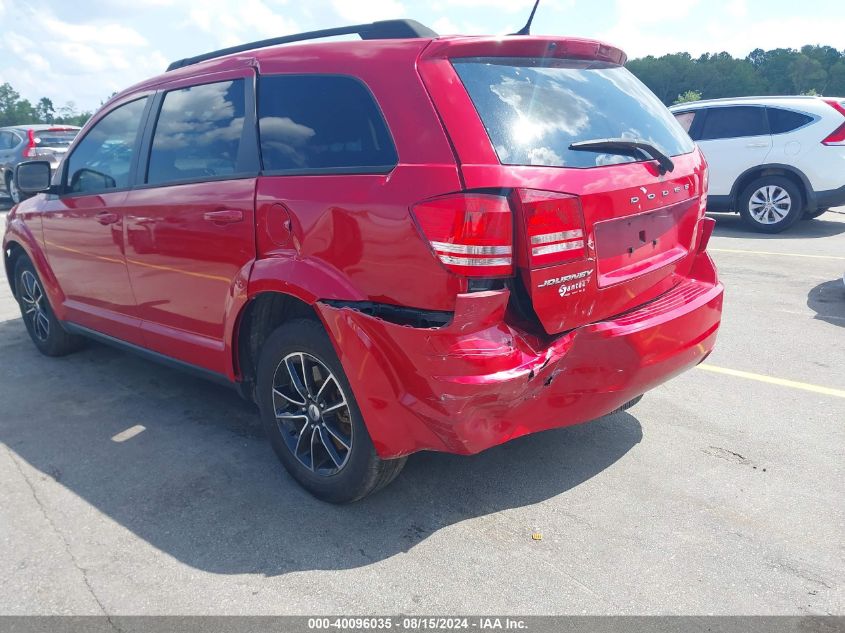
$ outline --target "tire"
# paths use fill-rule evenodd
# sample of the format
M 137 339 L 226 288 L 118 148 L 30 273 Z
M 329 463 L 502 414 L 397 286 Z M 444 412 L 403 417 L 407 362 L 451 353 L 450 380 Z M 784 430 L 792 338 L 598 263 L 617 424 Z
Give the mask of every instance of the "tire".
M 16 185 L 13 174 L 9 174 L 6 181 L 6 187 L 8 196 L 12 201 L 13 205 L 18 204 L 28 197 L 20 192 Z
M 768 176 L 753 180 L 743 191 L 738 200 L 738 206 L 739 212 L 745 224 L 755 231 L 772 234 L 781 232 L 789 228 L 803 216 L 803 196 L 798 186 L 787 178 L 776 176 Z
M 38 350 L 43 354 L 50 357 L 63 356 L 78 350 L 84 345 L 84 339 L 67 333 L 56 316 L 43 289 L 43 285 L 31 261 L 25 256 L 20 256 L 16 262 L 14 275 L 16 294 L 23 320 L 31 339 Z
M 386 486 L 399 474 L 407 458 L 381 460 L 377 455 L 357 403 L 329 338 L 319 322 L 305 319 L 297 319 L 284 324 L 273 332 L 263 345 L 257 369 L 258 402 L 264 429 L 279 459 L 294 479 L 318 499 L 338 504 L 356 501 Z
M 829 210 L 828 208 L 820 208 L 822 209 L 817 209 L 813 211 L 808 211 L 803 214 L 802 219 L 805 220 L 810 220 L 818 218 Z

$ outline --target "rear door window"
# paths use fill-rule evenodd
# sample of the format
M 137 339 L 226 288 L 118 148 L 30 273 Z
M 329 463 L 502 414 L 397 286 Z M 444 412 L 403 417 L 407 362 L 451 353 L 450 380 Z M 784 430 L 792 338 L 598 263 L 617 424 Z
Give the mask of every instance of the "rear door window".
M 712 140 L 769 135 L 769 130 L 765 108 L 757 106 L 725 106 L 708 108 L 700 133 L 696 140 Z
M 165 95 L 152 139 L 146 183 L 162 185 L 169 183 L 226 178 L 239 174 L 239 157 L 245 117 L 245 93 L 243 78 L 168 91 Z
M 770 107 L 767 110 L 770 129 L 772 134 L 780 134 L 793 131 L 813 121 L 813 117 L 797 112 L 780 108 Z
M 386 173 L 398 163 L 397 153 L 385 122 L 369 90 L 359 81 L 351 77 L 331 75 L 267 75 L 259 77 L 258 104 L 260 147 L 265 172 L 360 173 Z
M 476 108 L 502 164 L 559 166 L 585 168 L 646 159 L 636 150 L 630 156 L 606 153 L 600 150 L 588 151 L 571 150 L 570 145 L 579 141 L 614 138 L 646 141 L 672 156 L 692 152 L 694 145 L 686 132 L 656 96 L 626 69 L 601 62 L 539 58 L 472 58 L 452 60 L 453 65 Z
M 100 119 L 78 144 L 68 159 L 67 188 L 70 193 L 90 193 L 128 187 L 131 179 L 130 175 L 133 161 L 136 156 L 140 127 L 147 101 L 145 97 L 121 106 L 113 110 Z

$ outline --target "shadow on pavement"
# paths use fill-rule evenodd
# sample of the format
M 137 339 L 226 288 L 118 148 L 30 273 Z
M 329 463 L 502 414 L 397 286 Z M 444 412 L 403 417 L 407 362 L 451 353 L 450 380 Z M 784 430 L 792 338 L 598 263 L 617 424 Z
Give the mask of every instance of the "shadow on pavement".
M 354 505 L 338 507 L 318 502 L 301 490 L 283 470 L 263 436 L 256 412 L 232 391 L 93 343 L 75 355 L 54 360 L 39 356 L 28 339 L 20 319 L 0 323 L 0 400 L 3 404 L 0 437 L 18 456 L 153 546 L 194 567 L 216 573 L 257 573 L 277 575 L 299 570 L 356 568 L 407 551 L 440 529 L 467 519 L 540 502 L 572 489 L 621 459 L 643 437 L 640 423 L 628 413 L 616 414 L 587 424 L 521 438 L 471 458 L 429 453 L 413 455 L 401 476 L 381 493 Z M 139 424 L 147 429 L 122 443 L 110 439 L 119 432 Z
M 813 319 L 824 321 L 845 328 L 845 286 L 841 277 L 832 281 L 823 282 L 812 289 L 808 292 L 807 304 L 816 314 Z
M 818 218 L 809 220 L 800 220 L 784 232 L 775 234 L 758 233 L 748 228 L 737 213 L 708 213 L 708 217 L 715 219 L 717 224 L 714 230 L 714 235 L 728 238 L 754 238 L 762 240 L 772 240 L 818 238 L 834 236 L 845 232 L 845 221 L 834 221 L 834 217 L 845 220 L 845 213 L 837 211 L 829 211 Z

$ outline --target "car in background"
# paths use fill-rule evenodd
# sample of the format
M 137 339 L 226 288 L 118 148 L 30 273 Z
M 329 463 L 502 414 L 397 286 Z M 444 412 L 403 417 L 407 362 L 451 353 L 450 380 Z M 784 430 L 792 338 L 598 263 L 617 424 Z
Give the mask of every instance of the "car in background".
M 787 96 L 783 97 L 750 97 L 708 100 L 676 105 L 669 109 L 704 153 L 710 169 L 708 211 L 737 211 L 749 227 L 760 232 L 777 233 L 787 229 L 801 218 L 808 219 L 817 217 L 831 207 L 845 204 L 845 98 L 827 98 L 811 96 Z
M 27 124 L 29 125 L 12 126 L 0 128 L 0 175 L 2 179 L 0 190 L 4 189 L 15 204 L 21 202 L 22 196 L 15 182 L 14 169 L 21 162 L 32 159 L 49 160 L 55 172 L 64 155 L 81 128 L 76 126 L 44 124 Z

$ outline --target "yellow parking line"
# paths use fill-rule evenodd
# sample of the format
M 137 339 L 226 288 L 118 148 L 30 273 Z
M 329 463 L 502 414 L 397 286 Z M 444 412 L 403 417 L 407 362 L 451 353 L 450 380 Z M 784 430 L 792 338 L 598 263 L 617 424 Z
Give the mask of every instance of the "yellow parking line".
M 785 253 L 765 251 L 731 249 L 713 248 L 707 247 L 708 252 L 740 253 L 745 254 L 767 255 L 780 256 L 797 257 L 823 259 L 841 260 L 845 260 L 845 256 L 818 255 L 794 253 Z
M 711 372 L 773 384 L 812 392 L 836 397 L 845 398 L 845 390 L 821 386 L 808 383 L 800 382 L 769 376 L 715 366 L 708 364 L 699 364 L 698 368 Z

